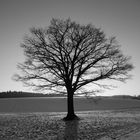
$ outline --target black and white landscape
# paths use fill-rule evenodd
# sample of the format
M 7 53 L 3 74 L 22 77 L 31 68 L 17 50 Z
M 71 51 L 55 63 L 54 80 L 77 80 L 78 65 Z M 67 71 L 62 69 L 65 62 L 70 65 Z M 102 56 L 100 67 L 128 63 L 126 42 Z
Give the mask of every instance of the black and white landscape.
M 136 0 L 47 0 L 0 0 L 0 140 L 115 140 L 140 140 L 140 134 L 140 62 L 139 48 L 140 36 L 140 2 Z

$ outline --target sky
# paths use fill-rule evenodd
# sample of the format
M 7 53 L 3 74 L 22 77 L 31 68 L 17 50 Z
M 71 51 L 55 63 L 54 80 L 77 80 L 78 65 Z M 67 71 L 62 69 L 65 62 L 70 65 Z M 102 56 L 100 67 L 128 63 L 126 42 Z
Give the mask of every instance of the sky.
M 22 49 L 20 45 L 23 41 L 23 37 L 28 34 L 31 27 L 47 27 L 50 23 L 51 18 L 60 18 L 65 19 L 70 18 L 75 21 L 82 24 L 86 24 L 90 23 L 100 28 L 105 32 L 108 37 L 115 36 L 122 47 L 121 48 L 124 54 L 132 57 L 131 61 L 135 68 L 131 73 L 133 77 L 125 83 L 113 83 L 117 84 L 117 88 L 110 90 L 105 91 L 102 95 L 126 94 L 133 95 L 140 95 L 140 47 L 140 0 L 0 0 L 0 92 L 3 91 L 13 90 L 20 91 L 31 91 L 30 87 L 24 87 L 22 83 L 13 81 L 12 77 L 15 73 L 19 73 L 17 68 L 17 64 L 24 61 L 24 54 Z

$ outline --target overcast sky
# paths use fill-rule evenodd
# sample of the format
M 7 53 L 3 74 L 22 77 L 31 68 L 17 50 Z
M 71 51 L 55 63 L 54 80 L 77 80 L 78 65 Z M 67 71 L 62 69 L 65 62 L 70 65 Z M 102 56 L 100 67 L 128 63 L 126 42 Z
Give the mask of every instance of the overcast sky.
M 34 27 L 45 27 L 49 25 L 52 18 L 61 18 L 65 19 L 70 17 L 71 19 L 83 24 L 91 23 L 97 27 L 101 27 L 105 32 L 107 36 L 116 36 L 118 40 L 122 47 L 123 53 L 132 57 L 131 63 L 132 62 L 136 68 L 130 73 L 133 74 L 133 79 L 128 81 L 124 84 L 120 83 L 116 89 L 110 91 L 106 91 L 104 94 L 108 95 L 115 94 L 125 94 L 136 95 L 140 94 L 140 32 L 140 0 L 0 0 L 0 91 L 14 90 L 18 90 L 29 91 L 30 89 L 23 87 L 22 83 L 17 83 L 11 79 L 14 74 L 19 72 L 16 67 L 17 63 L 24 61 L 24 57 L 22 48 L 20 48 L 20 43 L 22 43 L 24 35 L 29 33 L 29 28 Z

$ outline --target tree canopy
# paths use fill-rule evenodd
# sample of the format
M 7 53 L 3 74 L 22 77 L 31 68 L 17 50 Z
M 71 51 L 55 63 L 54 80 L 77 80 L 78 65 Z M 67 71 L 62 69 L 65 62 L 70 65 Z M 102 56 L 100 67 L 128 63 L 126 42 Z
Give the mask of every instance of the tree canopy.
M 100 80 L 107 79 L 112 79 L 122 81 L 124 81 L 129 78 L 130 75 L 127 73 L 134 67 L 129 62 L 130 57 L 124 56 L 120 49 L 120 46 L 117 42 L 115 37 L 107 38 L 104 32 L 99 28 L 97 28 L 90 24 L 86 25 L 81 25 L 75 22 L 70 19 L 63 20 L 59 19 L 52 19 L 48 28 L 31 28 L 30 31 L 31 35 L 25 36 L 24 41 L 21 45 L 24 51 L 26 58 L 25 62 L 18 65 L 18 68 L 22 70 L 22 75 L 16 75 L 16 79 L 23 81 L 26 84 L 34 87 L 39 89 L 52 90 L 66 91 L 70 88 L 74 92 L 91 83 L 95 84 L 95 82 Z

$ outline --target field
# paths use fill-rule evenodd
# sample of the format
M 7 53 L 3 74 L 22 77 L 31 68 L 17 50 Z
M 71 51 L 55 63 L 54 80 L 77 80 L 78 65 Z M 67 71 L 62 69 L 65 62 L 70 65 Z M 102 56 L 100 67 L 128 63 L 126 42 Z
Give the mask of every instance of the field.
M 61 119 L 66 115 L 66 98 L 14 98 L 12 99 L 0 99 L 0 140 L 114 140 L 112 139 L 121 140 L 139 140 L 140 134 L 140 100 L 128 99 L 105 98 L 91 99 L 79 98 L 75 98 L 75 108 L 77 115 L 82 119 L 75 121 L 69 122 L 65 122 Z
M 66 98 L 62 98 L 44 97 L 40 97 L 36 98 L 32 97 L 34 98 L 13 98 L 9 99 L 9 98 L 0 99 L 0 112 L 2 113 L 6 112 L 7 113 L 26 112 L 66 112 L 67 110 L 67 103 Z M 75 110 L 78 111 L 83 111 L 102 110 L 126 109 L 139 108 L 140 108 L 140 100 L 130 99 L 126 99 L 108 98 L 98 98 L 94 99 L 80 98 L 75 98 L 74 100 L 75 106 Z

